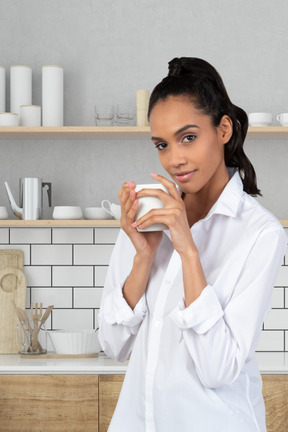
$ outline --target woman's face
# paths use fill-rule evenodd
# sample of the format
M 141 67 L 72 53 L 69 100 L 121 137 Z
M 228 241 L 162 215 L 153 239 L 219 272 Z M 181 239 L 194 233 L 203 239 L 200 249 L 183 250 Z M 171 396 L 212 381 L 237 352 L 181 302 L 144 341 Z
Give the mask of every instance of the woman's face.
M 210 117 L 201 113 L 188 98 L 171 96 L 165 100 L 159 100 L 154 106 L 150 114 L 150 124 L 153 142 L 158 151 L 159 158 L 163 167 L 180 187 L 182 191 L 188 194 L 197 193 L 211 187 L 215 189 L 224 182 L 222 189 L 228 180 L 228 174 L 224 159 L 224 144 L 229 141 L 232 133 L 232 122 L 228 116 L 223 116 L 219 126 L 216 127 L 212 125 Z

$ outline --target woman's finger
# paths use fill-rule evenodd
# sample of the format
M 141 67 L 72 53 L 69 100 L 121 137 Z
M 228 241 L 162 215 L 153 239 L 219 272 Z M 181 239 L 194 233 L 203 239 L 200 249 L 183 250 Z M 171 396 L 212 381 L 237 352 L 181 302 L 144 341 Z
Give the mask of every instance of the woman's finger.
M 131 224 L 133 228 L 141 227 L 145 228 L 149 226 L 157 223 L 161 223 L 166 224 L 169 228 L 176 223 L 183 214 L 183 210 L 180 208 L 172 208 L 168 209 L 162 208 L 164 209 L 155 209 L 151 210 L 144 215 L 136 221 Z
M 149 174 L 156 180 L 160 182 L 162 185 L 166 187 L 170 195 L 174 198 L 178 200 L 182 198 L 181 197 L 176 187 L 175 183 L 169 180 L 163 176 L 153 173 Z

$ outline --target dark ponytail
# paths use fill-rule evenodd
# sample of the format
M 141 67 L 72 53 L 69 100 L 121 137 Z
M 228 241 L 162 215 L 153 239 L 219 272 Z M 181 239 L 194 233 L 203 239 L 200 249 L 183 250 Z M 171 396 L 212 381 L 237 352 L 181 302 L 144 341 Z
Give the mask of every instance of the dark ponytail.
M 227 115 L 231 118 L 233 125 L 233 133 L 229 142 L 225 145 L 224 150 L 225 163 L 227 167 L 233 167 L 238 169 L 243 183 L 244 190 L 249 194 L 254 196 L 262 194 L 257 186 L 256 174 L 253 166 L 244 151 L 243 146 L 246 136 L 248 128 L 248 117 L 244 110 L 238 107 L 231 102 L 221 77 L 214 67 L 202 59 L 182 57 L 183 58 L 175 58 L 169 62 L 169 69 L 168 76 L 163 79 L 154 89 L 150 98 L 148 112 L 148 118 L 157 100 L 164 100 L 170 96 L 181 96 L 188 97 L 193 103 L 195 107 L 205 114 L 210 116 L 213 124 L 216 128 L 220 123 L 223 115 Z

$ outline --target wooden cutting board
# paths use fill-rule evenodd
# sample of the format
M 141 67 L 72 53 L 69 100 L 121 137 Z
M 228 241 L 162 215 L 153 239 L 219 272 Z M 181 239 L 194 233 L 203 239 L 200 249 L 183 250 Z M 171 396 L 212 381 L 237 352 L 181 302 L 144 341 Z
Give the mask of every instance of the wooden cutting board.
M 17 327 L 18 321 L 13 304 L 13 300 L 17 306 L 25 309 L 26 295 L 26 279 L 23 271 L 24 256 L 23 251 L 17 250 L 0 250 L 0 354 L 11 354 L 18 353 L 17 332 Z

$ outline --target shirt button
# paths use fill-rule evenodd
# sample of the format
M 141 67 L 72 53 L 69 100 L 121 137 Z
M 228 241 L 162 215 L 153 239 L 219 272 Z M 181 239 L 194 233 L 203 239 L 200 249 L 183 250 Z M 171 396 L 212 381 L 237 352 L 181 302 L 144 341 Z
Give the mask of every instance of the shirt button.
M 160 326 L 160 322 L 159 321 L 155 321 L 154 324 L 155 327 L 159 327 Z

